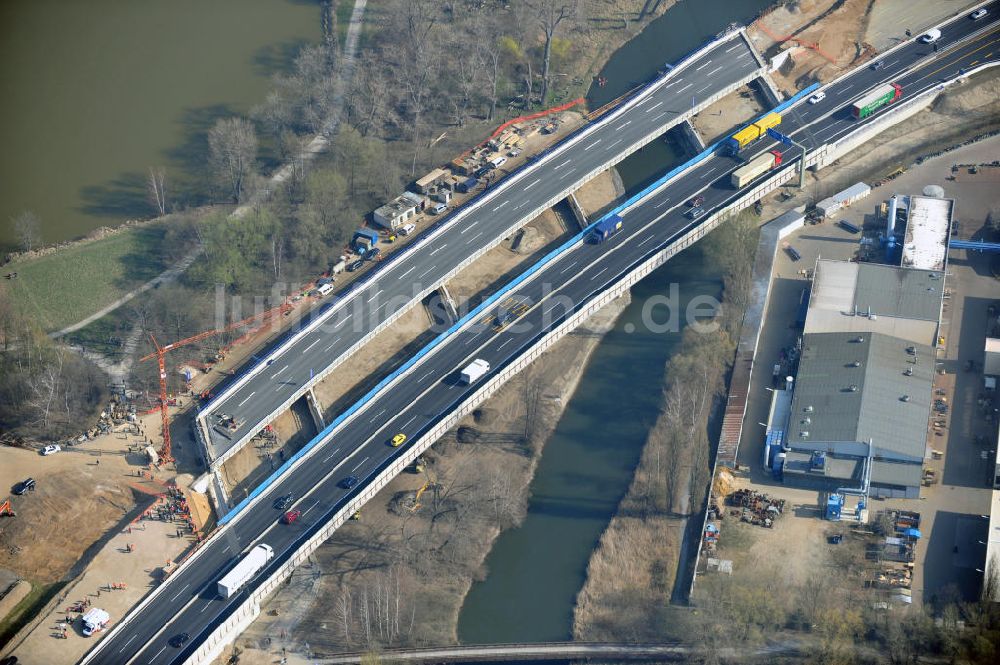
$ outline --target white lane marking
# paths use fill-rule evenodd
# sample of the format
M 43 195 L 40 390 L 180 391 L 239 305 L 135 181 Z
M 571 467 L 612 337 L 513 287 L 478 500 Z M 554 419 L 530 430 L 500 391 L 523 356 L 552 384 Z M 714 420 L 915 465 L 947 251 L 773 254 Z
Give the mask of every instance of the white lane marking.
M 654 121 L 659 119 L 670 113 L 669 111 L 664 111 L 666 112 L 661 113 L 658 115 L 653 119 Z
M 472 222 L 467 226 L 461 230 L 460 229 L 460 234 L 463 234 L 472 229 L 476 224 L 476 222 Z M 509 201 L 510 200 L 506 200 L 500 205 L 506 205 Z
M 573 262 L 561 271 L 560 270 L 560 274 L 563 274 L 568 271 L 572 268 L 577 264 L 577 261 L 573 261 Z
M 409 269 L 400 275 L 400 278 L 404 277 L 414 270 L 416 266 L 411 266 Z
M 696 91 L 696 94 L 699 94 L 703 92 L 711 87 L 711 84 L 709 84 L 701 88 Z
M 640 246 L 640 247 L 645 244 L 652 240 L 654 236 L 651 235 L 644 240 L 637 244 Z
M 354 472 L 370 459 L 370 457 L 365 457 L 365 458 L 355 466 L 352 470 L 352 472 Z
M 898 60 L 894 60 L 885 64 L 885 67 L 890 67 L 894 64 L 895 64 L 900 61 L 897 59 Z
M 406 421 L 402 427 L 404 430 L 414 421 L 418 414 L 414 414 L 408 421 Z
M 618 139 L 618 140 L 606 147 L 608 148 L 605 149 L 609 149 L 613 148 L 624 140 L 625 139 Z
M 602 139 L 598 139 L 592 143 L 584 148 L 585 151 L 588 150 L 596 145 L 602 141 Z
M 518 210 L 526 205 L 527 205 L 528 201 L 523 201 L 523 202 L 514 208 L 514 210 Z
M 275 389 L 275 392 L 280 392 L 284 386 L 280 385 Z
M 288 365 L 286 364 L 274 373 L 274 377 L 275 376 L 278 374 L 279 374 L 288 368 Z
M 231 551 L 230 550 L 231 546 L 227 545 L 227 547 L 222 551 L 225 552 Z
M 749 57 L 751 54 L 747 51 L 745 51 L 741 53 L 736 57 Z
M 738 43 L 725 50 L 726 53 L 728 53 L 741 46 L 741 45 L 742 44 Z
M 852 82 L 852 84 L 847 86 L 840 90 L 841 93 L 845 93 L 855 87 L 855 86 Z
M 209 603 L 206 603 L 202 610 L 201 609 L 199 613 L 203 613 L 210 605 Z
M 712 60 L 710 59 L 706 61 L 706 62 L 699 66 L 695 68 L 695 71 L 699 71 L 710 64 L 711 64 Z
M 133 634 L 133 635 L 125 644 L 120 650 L 119 653 L 122 653 L 135 638 L 136 638 L 137 634 Z
M 592 281 L 608 270 L 608 266 L 602 269 L 602 270 L 595 274 L 591 277 L 591 281 Z
M 630 124 L 631 124 L 632 120 L 628 120 L 620 125 L 620 127 L 624 127 Z
M 670 200 L 669 196 L 668 198 L 666 198 L 662 201 L 654 206 L 654 210 L 662 207 L 667 204 Z
M 481 231 L 472 237 L 467 241 L 467 244 L 470 244 L 479 237 L 483 235 L 483 231 Z
M 693 86 L 693 83 L 689 83 L 689 84 L 685 86 L 677 91 L 679 93 L 684 91 Z
M 524 188 L 525 191 L 529 189 L 540 182 L 540 178 L 538 178 Z
M 304 353 L 310 350 L 310 349 L 321 341 L 321 339 L 316 339 L 315 341 L 310 344 L 304 349 L 303 348 L 303 353 Z
M 256 391 L 253 391 L 245 398 L 240 402 L 239 401 L 238 407 L 241 406 L 247 401 L 254 395 Z M 319 341 L 318 339 L 317 342 Z
M 634 106 L 638 107 L 646 103 L 652 97 L 647 97 L 636 103 L 636 105 Z
M 445 248 L 447 246 L 447 242 L 443 244 L 439 247 L 429 253 L 430 257 L 434 255 Z
M 163 652 L 166 648 L 165 644 L 152 658 L 149 662 L 151 663 L 157 659 Z
M 713 171 L 706 169 L 705 169 L 703 174 L 698 178 L 700 179 L 704 179 L 714 173 Z
M 509 202 L 509 200 L 505 200 L 505 201 L 501 203 L 492 209 L 493 212 L 495 212 L 501 208 Z
M 562 167 L 570 163 L 571 159 L 568 159 L 558 165 L 553 167 L 553 170 L 557 170 Z
M 434 373 L 434 369 L 426 373 L 420 378 L 418 382 L 422 382 L 425 380 Z
M 513 340 L 513 338 L 510 338 L 506 340 L 498 347 L 498 350 L 501 349 Z
M 332 347 L 336 345 L 336 342 L 333 342 L 324 349 L 325 351 L 329 351 Z
M 339 451 L 339 447 L 333 450 L 326 458 L 324 458 L 323 462 L 327 462 L 330 459 Z
M 351 317 L 349 313 L 344 319 L 339 322 L 334 326 L 333 330 L 337 330 L 338 329 L 347 322 L 347 319 Z
M 707 76 L 711 76 L 715 74 L 717 72 L 723 69 L 723 68 L 724 67 L 720 66 L 705 75 Z
M 575 172 L 575 168 L 571 168 L 567 170 L 560 176 L 560 179 L 567 177 L 571 175 Z
M 302 513 L 301 517 L 303 517 L 315 507 L 319 504 L 318 503 L 314 503 Z
M 190 584 L 191 583 L 188 583 L 171 599 L 171 602 L 173 602 L 187 589 Z
M 421 278 L 425 277 L 428 274 L 435 269 L 432 267 L 431 267 L 419 276 Z
M 664 101 L 661 101 L 656 104 L 652 106 L 647 109 L 646 110 L 647 113 L 650 112 L 663 105 Z
M 386 409 L 383 409 L 377 413 L 370 421 L 370 423 L 374 423 L 379 417 L 386 412 Z

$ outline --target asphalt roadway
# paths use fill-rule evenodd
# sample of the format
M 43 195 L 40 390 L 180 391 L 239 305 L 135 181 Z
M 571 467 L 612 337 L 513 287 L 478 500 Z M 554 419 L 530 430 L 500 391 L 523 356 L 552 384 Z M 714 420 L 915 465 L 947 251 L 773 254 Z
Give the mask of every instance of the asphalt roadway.
M 125 630 L 102 642 L 90 662 L 112 664 L 128 663 L 182 663 L 200 641 L 248 596 L 250 584 L 229 600 L 220 599 L 215 592 L 216 581 L 250 548 L 260 541 L 271 545 L 277 553 L 262 575 L 286 561 L 293 551 L 398 454 L 459 404 L 472 388 L 458 384 L 458 372 L 473 358 L 487 359 L 494 372 L 506 365 L 569 313 L 615 283 L 618 278 L 698 224 L 684 217 L 687 199 L 703 194 L 706 209 L 718 208 L 739 195 L 729 184 L 729 175 L 742 161 L 717 155 L 702 162 L 688 174 L 656 192 L 624 214 L 624 229 L 602 244 L 583 242 L 558 257 L 475 323 L 457 332 L 413 368 L 408 376 L 381 397 L 371 401 L 313 451 L 309 462 L 278 479 L 258 501 L 251 504 L 222 532 L 205 543 L 196 565 L 183 567 L 165 582 L 167 586 Z M 1000 15 L 994 2 L 987 18 L 974 23 L 963 16 L 944 28 L 937 55 L 930 46 L 910 44 L 889 55 L 883 70 L 864 69 L 827 88 L 827 99 L 816 105 L 804 103 L 787 112 L 782 128 L 800 140 L 832 140 L 851 131 L 857 121 L 849 120 L 849 104 L 869 88 L 888 81 L 900 82 L 907 96 L 936 86 L 942 78 L 984 61 L 1000 59 L 997 20 Z M 281 512 L 272 506 L 277 497 L 290 493 L 302 515 L 292 526 L 278 523 Z M 514 321 L 497 327 L 496 312 L 510 307 L 512 299 L 528 305 Z M 949 46 L 956 40 L 989 25 L 990 30 L 965 44 Z M 172 648 L 167 641 L 182 632 L 191 635 L 185 647 Z M 398 433 L 407 434 L 408 442 L 399 448 L 390 447 L 389 440 Z M 747 159 L 774 146 L 760 143 L 740 159 Z M 338 486 L 349 475 L 360 479 L 351 491 Z M 907 73 L 912 64 L 933 55 L 938 56 Z M 798 160 L 792 159 L 782 168 L 795 168 Z
M 630 153 L 622 151 L 671 121 L 673 117 L 760 68 L 758 63 L 743 38 L 737 37 L 718 46 L 679 70 L 670 80 L 662 79 L 642 102 L 594 123 L 593 133 L 578 141 L 555 148 L 546 162 L 528 165 L 502 180 L 475 204 L 452 214 L 463 216 L 448 232 L 439 235 L 417 251 L 411 251 L 381 268 L 369 287 L 351 294 L 325 322 L 300 337 L 291 345 L 280 345 L 259 360 L 264 366 L 236 390 L 223 392 L 203 409 L 199 417 L 208 424 L 210 457 L 217 460 L 238 441 L 262 429 L 268 416 L 284 402 L 301 394 L 314 376 L 343 359 L 345 352 L 396 311 L 412 305 L 417 295 L 430 285 L 436 284 L 466 257 L 494 241 L 502 232 L 525 220 L 525 216 L 570 187 L 580 187 L 584 175 L 610 160 L 619 161 Z M 218 423 L 222 414 L 233 418 L 238 427 L 230 431 Z

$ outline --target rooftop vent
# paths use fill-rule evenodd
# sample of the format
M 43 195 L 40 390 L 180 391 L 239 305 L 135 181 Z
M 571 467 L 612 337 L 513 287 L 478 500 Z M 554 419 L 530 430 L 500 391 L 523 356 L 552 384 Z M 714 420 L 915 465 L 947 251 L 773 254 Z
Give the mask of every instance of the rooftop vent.
M 903 402 L 909 402 L 910 400 L 910 396 L 908 395 L 902 395 L 900 399 Z
M 861 366 L 861 362 L 857 360 L 852 363 L 851 364 L 852 367 L 856 367 L 856 368 Z
M 858 385 L 854 384 L 853 384 L 848 387 L 848 391 L 851 392 L 857 392 L 859 389 Z
M 810 413 L 814 411 L 814 407 L 812 405 L 808 405 L 804 407 L 803 411 L 807 413 Z
M 808 438 L 809 436 L 809 431 L 805 430 L 801 431 L 800 432 L 800 437 L 803 438 Z
M 858 337 L 851 340 L 855 343 L 863 343 L 864 341 L 864 337 Z
M 811 418 L 807 417 L 804 417 L 799 423 L 803 425 L 807 425 L 811 424 Z
M 913 371 L 912 367 L 908 367 L 904 372 L 905 375 L 907 376 L 911 376 L 913 375 Z

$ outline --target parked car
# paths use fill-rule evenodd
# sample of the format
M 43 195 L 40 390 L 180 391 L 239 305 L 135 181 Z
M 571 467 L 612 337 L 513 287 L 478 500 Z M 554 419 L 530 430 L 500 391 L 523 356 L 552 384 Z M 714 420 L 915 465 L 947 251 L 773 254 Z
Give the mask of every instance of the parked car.
M 826 98 L 826 92 L 820 91 L 813 95 L 808 99 L 808 104 L 816 104 L 822 101 Z
M 295 522 L 301 515 L 302 511 L 297 509 L 285 512 L 281 520 L 285 524 L 291 524 Z
M 699 195 L 689 200 L 686 204 L 690 207 L 697 207 L 702 205 L 705 200 L 705 196 Z
M 61 451 L 61 446 L 54 444 L 50 445 L 47 445 L 42 449 L 41 454 L 44 456 L 52 455 Z
M 518 156 L 523 152 L 520 148 L 513 148 L 508 152 L 508 156 L 512 158 L 516 158 Z
M 402 433 L 399 433 L 392 437 L 391 443 L 392 447 L 398 447 L 402 445 L 407 439 L 406 435 Z
M 339 486 L 344 489 L 350 489 L 357 485 L 359 481 L 357 477 L 352 475 L 347 477 L 340 481 Z
M 686 213 L 687 217 L 692 220 L 697 219 L 705 213 L 705 209 L 701 207 L 694 207 Z
M 184 646 L 189 640 L 190 636 L 187 632 L 183 632 L 170 638 L 169 645 L 174 648 L 180 648 Z
M 438 202 L 430 207 L 430 212 L 435 215 L 440 215 L 447 211 L 448 207 L 445 203 Z
M 36 483 L 33 478 L 28 478 L 16 485 L 13 491 L 15 495 L 22 495 L 26 493 L 35 489 Z
M 415 224 L 409 223 L 400 228 L 399 233 L 402 235 L 407 236 L 414 232 L 416 228 Z
M 474 178 L 481 179 L 487 174 L 494 168 L 490 163 L 481 167 L 474 172 Z
M 973 20 L 978 20 L 986 16 L 988 12 L 986 8 L 981 8 L 969 14 L 969 18 Z
M 357 260 L 352 262 L 346 267 L 349 272 L 353 272 L 359 269 L 363 266 L 365 262 L 363 258 Z
M 379 259 L 381 255 L 381 249 L 377 247 L 373 247 L 368 250 L 364 255 L 363 259 L 369 261 L 374 261 Z
M 273 504 L 275 509 L 279 510 L 283 510 L 290 506 L 293 500 L 293 493 L 288 493 L 288 494 L 278 497 Z

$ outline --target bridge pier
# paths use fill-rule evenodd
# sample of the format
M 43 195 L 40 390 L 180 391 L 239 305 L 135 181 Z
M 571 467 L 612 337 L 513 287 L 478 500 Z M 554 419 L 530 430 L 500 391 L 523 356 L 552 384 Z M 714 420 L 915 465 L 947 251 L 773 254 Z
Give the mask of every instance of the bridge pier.
M 309 411 L 314 421 L 317 431 L 321 431 L 326 428 L 325 420 L 322 413 L 322 409 L 314 392 L 314 385 L 307 390 L 306 399 Z
M 446 284 L 442 283 L 438 290 L 439 296 L 441 300 L 444 310 L 450 319 L 450 324 L 455 322 L 461 317 L 459 317 L 456 304 L 448 289 Z
M 589 225 L 586 214 L 584 212 L 576 196 L 575 192 L 568 194 L 566 201 L 581 231 Z
M 768 105 L 772 107 L 777 105 L 784 101 L 784 97 L 780 90 L 775 85 L 767 72 L 761 74 L 754 82 L 767 101 Z
M 678 125 L 678 129 L 681 137 L 681 142 L 692 155 L 697 155 L 701 153 L 706 149 L 706 145 L 689 119 L 688 119 Z

